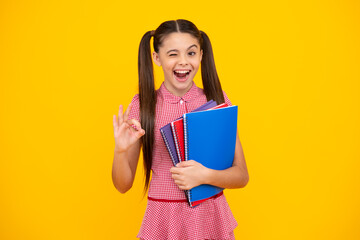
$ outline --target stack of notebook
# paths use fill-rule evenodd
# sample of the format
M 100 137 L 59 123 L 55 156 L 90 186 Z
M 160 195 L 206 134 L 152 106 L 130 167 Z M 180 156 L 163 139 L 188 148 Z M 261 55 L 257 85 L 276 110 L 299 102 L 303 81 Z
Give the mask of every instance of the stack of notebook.
M 161 128 L 160 131 L 169 153 L 174 166 L 181 161 L 194 160 L 209 168 L 217 170 L 223 170 L 232 166 L 235 150 L 237 126 L 237 106 L 228 106 L 226 103 L 218 105 L 212 100 L 191 112 L 186 114 Z M 223 188 L 204 184 L 185 191 L 189 205 L 193 207 L 210 198 L 222 192 Z

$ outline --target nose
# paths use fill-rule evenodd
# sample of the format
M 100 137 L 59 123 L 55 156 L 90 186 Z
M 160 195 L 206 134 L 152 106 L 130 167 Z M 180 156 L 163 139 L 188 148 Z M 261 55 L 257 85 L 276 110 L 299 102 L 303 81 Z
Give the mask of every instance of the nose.
M 182 54 L 180 55 L 179 64 L 182 65 L 187 65 L 188 63 L 187 57 L 186 54 Z

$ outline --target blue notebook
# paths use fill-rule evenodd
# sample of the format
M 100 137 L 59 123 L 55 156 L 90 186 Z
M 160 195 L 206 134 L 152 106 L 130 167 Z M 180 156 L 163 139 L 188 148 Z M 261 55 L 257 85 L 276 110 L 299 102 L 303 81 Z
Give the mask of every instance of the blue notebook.
M 183 115 L 184 123 L 185 153 L 185 160 L 194 160 L 209 168 L 217 170 L 223 170 L 232 166 L 235 152 L 237 129 L 237 106 L 230 106 L 228 107 L 205 111 L 188 113 Z M 210 185 L 201 185 L 187 191 L 190 204 L 197 201 L 209 198 L 221 192 L 224 189 Z

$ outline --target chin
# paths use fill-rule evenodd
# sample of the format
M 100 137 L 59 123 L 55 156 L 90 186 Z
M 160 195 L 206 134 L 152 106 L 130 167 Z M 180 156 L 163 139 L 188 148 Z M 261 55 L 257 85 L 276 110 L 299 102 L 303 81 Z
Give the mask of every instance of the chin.
M 193 79 L 189 79 L 185 82 L 176 82 L 176 87 L 182 90 L 186 90 L 190 89 L 192 85 Z

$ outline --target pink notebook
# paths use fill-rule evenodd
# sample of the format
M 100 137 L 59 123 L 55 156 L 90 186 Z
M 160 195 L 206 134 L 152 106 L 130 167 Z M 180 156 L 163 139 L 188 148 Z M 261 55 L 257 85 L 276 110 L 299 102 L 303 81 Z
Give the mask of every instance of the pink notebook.
M 176 149 L 177 154 L 179 159 L 179 162 L 185 161 L 185 157 L 184 140 L 184 135 L 183 120 L 182 118 L 171 122 L 171 127 L 175 143 Z

